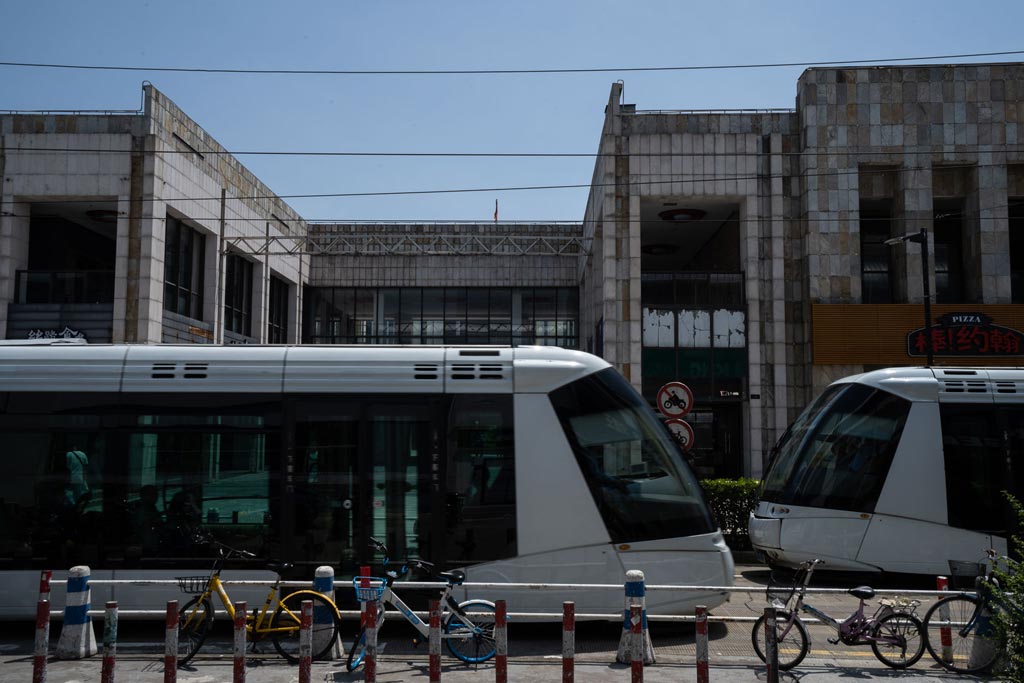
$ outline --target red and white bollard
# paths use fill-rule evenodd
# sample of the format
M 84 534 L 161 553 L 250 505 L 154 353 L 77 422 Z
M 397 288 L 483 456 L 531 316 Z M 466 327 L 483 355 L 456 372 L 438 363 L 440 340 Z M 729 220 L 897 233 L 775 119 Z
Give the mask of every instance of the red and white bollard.
M 175 683 L 177 671 L 178 643 L 178 625 L 179 621 L 178 603 L 175 599 L 167 602 L 166 611 L 166 618 L 164 668 L 164 683 Z
M 566 600 L 563 604 L 562 661 L 562 683 L 573 683 L 574 677 L 575 633 L 575 609 L 574 602 Z
M 441 679 L 441 637 L 440 624 L 441 620 L 440 611 L 440 602 L 437 600 L 431 600 L 429 604 L 429 633 L 428 640 L 429 662 L 429 683 L 439 683 Z
M 300 632 L 299 643 L 299 683 L 311 683 L 312 637 L 313 604 L 311 600 L 302 601 L 301 610 Z
M 632 640 L 631 677 L 632 683 L 643 683 L 644 677 L 644 643 L 642 627 L 642 609 L 640 605 L 635 604 L 630 606 L 630 620 Z
M 105 606 L 105 612 L 103 646 L 103 655 L 101 675 L 101 683 L 114 683 L 115 679 L 114 673 L 115 669 L 117 635 L 118 621 L 118 606 L 116 601 L 108 601 Z
M 360 588 L 370 588 L 370 581 L 365 577 L 370 577 L 371 568 L 368 566 L 360 566 L 360 575 L 361 579 L 360 584 Z M 360 601 L 360 628 L 366 627 L 366 623 L 367 601 Z
M 246 678 L 245 661 L 246 637 L 246 629 L 247 603 L 244 601 L 234 603 L 234 650 L 233 673 L 233 683 L 245 683 Z
M 766 683 L 779 683 L 779 658 L 777 636 L 777 621 L 776 608 L 773 606 L 767 606 L 764 611 L 765 644 L 766 672 Z
M 697 683 L 709 683 L 708 654 L 708 640 L 707 607 L 698 605 L 696 608 L 695 614 L 696 634 L 696 661 Z
M 366 683 L 376 683 L 377 633 L 378 626 L 377 623 L 378 601 L 374 600 L 365 602 L 366 608 L 365 616 L 366 620 L 366 651 L 364 665 L 364 679 Z
M 507 604 L 505 600 L 497 600 L 495 603 L 495 619 L 494 634 L 496 646 L 495 667 L 496 683 L 507 683 L 508 679 L 507 668 Z
M 952 632 L 949 623 L 950 619 L 949 610 L 947 605 L 942 605 L 939 609 L 940 620 L 947 625 L 940 628 L 941 657 L 944 662 L 949 663 L 953 662 Z M 938 576 L 936 582 L 938 591 L 949 591 L 949 583 L 947 577 L 943 576 Z
M 53 574 L 52 570 L 43 570 L 40 577 L 39 594 L 38 600 L 50 600 L 50 594 L 51 590 L 50 586 Z
M 47 677 L 47 665 L 49 645 L 50 615 L 50 604 L 48 600 L 39 600 L 37 604 L 36 625 L 33 665 L 32 683 L 46 683 Z

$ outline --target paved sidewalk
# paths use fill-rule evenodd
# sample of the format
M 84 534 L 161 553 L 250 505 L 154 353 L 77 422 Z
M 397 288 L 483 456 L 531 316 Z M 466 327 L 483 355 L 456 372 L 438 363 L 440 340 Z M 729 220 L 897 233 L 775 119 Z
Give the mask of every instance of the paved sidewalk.
M 877 665 L 861 667 L 820 664 L 803 666 L 791 673 L 783 672 L 780 680 L 797 683 L 850 683 L 851 679 L 904 678 L 915 682 L 969 680 L 973 678 L 947 673 L 923 662 L 905 672 L 899 672 Z M 48 668 L 48 683 L 99 683 L 102 663 L 100 656 L 78 661 L 50 661 Z M 116 681 L 136 683 L 163 683 L 163 669 L 160 657 L 131 655 L 117 658 Z M 396 656 L 384 658 L 378 665 L 378 682 L 387 683 L 410 681 L 426 683 L 429 679 L 425 657 L 408 658 Z M 276 657 L 250 657 L 245 679 L 251 683 L 296 683 L 299 670 Z M 508 680 L 513 683 L 559 683 L 561 679 L 561 661 L 555 658 L 545 661 L 517 661 L 509 663 Z M 230 657 L 206 658 L 178 672 L 178 680 L 184 683 L 230 683 L 232 679 L 232 661 Z M 632 675 L 628 665 L 576 662 L 576 680 L 582 683 L 629 683 Z M 696 683 L 696 671 L 692 664 L 677 662 L 662 662 L 645 668 L 644 679 L 651 683 Z M 730 664 L 710 667 L 711 683 L 752 683 L 766 681 L 764 665 Z M 453 683 L 483 683 L 494 680 L 495 670 L 492 662 L 473 668 L 445 660 L 442 670 L 442 681 Z M 342 662 L 314 663 L 312 681 L 345 683 L 364 680 L 363 669 L 349 674 Z M 32 679 L 32 662 L 30 657 L 0 657 L 0 683 L 22 683 Z

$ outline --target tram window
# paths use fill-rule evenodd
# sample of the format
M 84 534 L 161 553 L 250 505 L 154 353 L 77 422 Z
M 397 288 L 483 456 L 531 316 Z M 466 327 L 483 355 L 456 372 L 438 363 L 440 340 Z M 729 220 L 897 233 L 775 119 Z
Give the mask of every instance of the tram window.
M 864 512 L 873 512 L 899 442 L 910 406 L 909 402 L 894 395 L 859 384 L 848 384 L 831 390 L 797 421 L 786 436 L 765 483 L 764 498 L 778 503 Z
M 448 545 L 447 561 L 460 564 L 489 561 L 511 557 L 516 555 L 514 448 L 511 396 L 475 396 L 457 395 L 453 398 L 449 419 L 448 454 L 445 506 L 445 531 Z
M 947 496 L 948 523 L 955 527 L 979 531 L 1004 533 L 1006 527 L 1001 493 L 1009 484 L 1002 433 L 993 405 L 963 404 L 940 404 Z
M 596 504 L 613 542 L 627 542 L 684 536 L 712 532 L 715 527 L 696 480 L 646 403 L 618 373 L 610 368 L 576 381 L 552 392 L 550 398 Z

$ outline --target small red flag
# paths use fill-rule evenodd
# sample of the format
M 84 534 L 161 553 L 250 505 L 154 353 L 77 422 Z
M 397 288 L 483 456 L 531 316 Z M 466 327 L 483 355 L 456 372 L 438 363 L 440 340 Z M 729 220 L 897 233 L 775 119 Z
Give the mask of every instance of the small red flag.
M 496 198 L 495 202 L 494 221 L 497 222 L 498 220 L 498 201 Z

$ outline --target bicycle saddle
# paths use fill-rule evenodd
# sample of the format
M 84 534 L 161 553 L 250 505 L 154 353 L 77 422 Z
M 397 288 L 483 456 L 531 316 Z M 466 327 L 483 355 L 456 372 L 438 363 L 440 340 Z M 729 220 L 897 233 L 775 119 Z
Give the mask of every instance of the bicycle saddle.
M 868 586 L 860 586 L 849 590 L 848 589 L 848 594 L 863 600 L 868 600 L 874 597 L 875 593 L 874 589 Z
M 268 570 L 280 575 L 292 568 L 294 564 L 290 562 L 269 562 L 266 566 Z
M 441 572 L 437 575 L 456 585 L 459 585 L 463 583 L 466 577 L 465 572 L 458 570 L 454 570 L 449 572 Z

